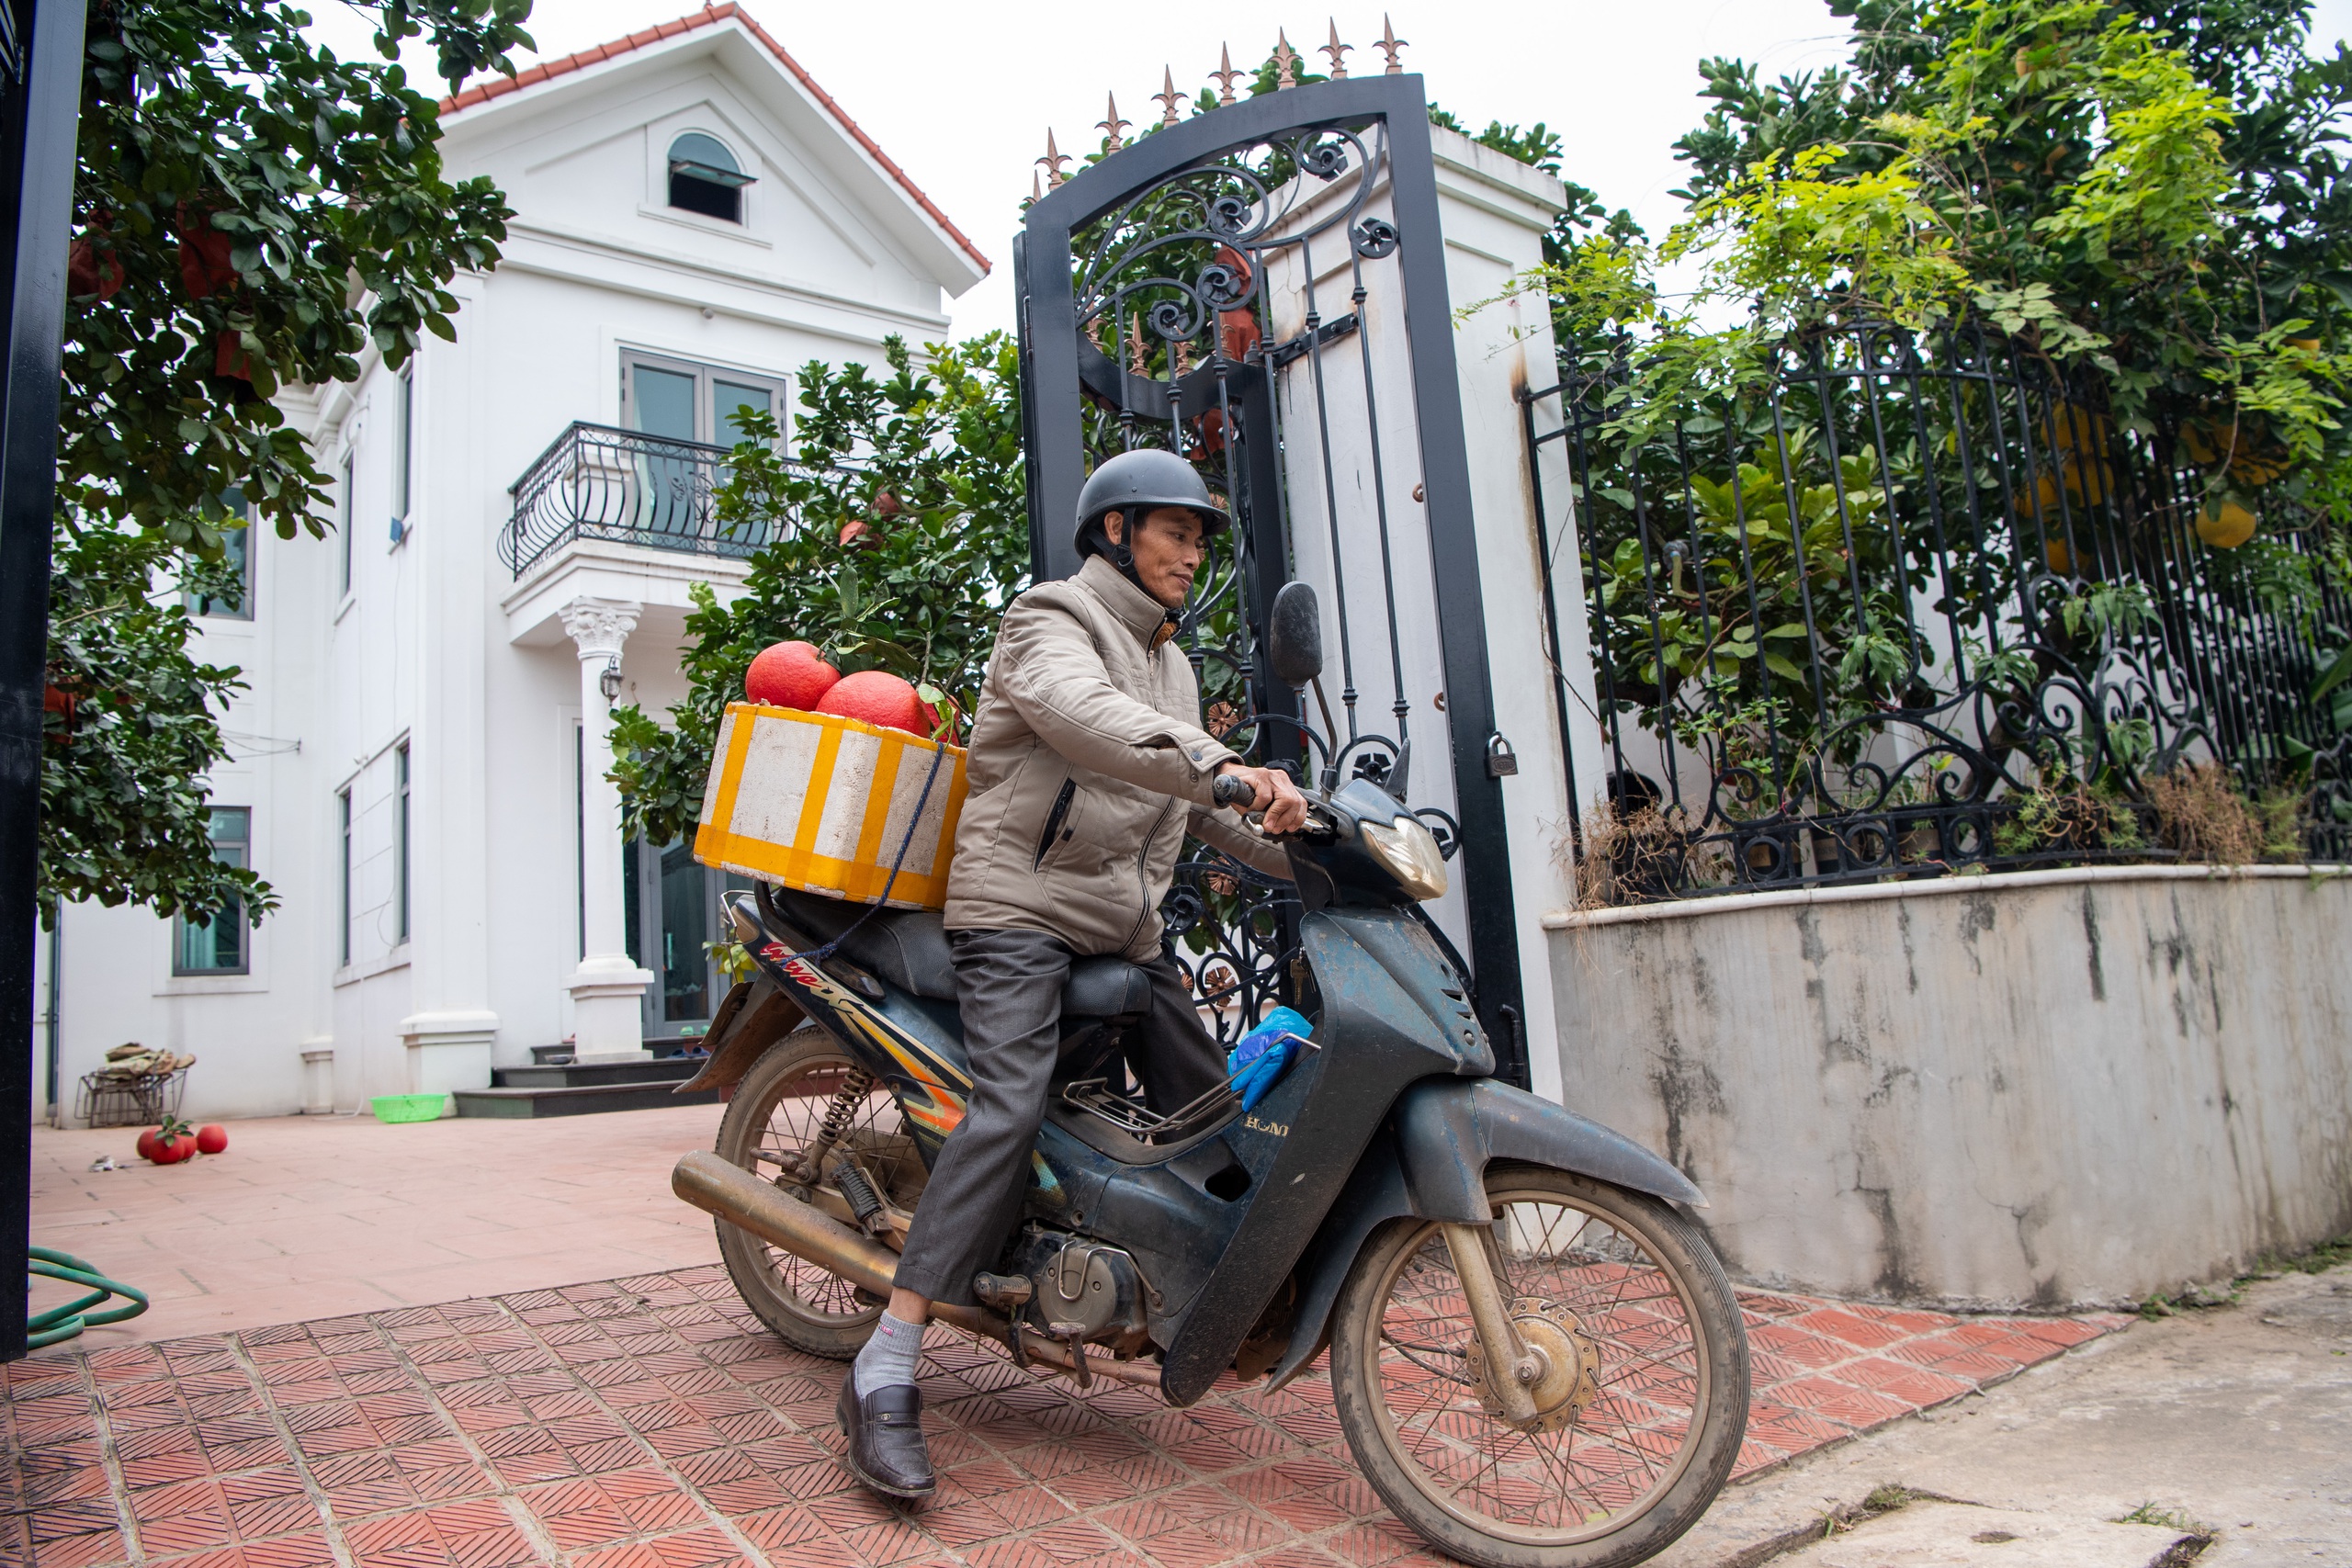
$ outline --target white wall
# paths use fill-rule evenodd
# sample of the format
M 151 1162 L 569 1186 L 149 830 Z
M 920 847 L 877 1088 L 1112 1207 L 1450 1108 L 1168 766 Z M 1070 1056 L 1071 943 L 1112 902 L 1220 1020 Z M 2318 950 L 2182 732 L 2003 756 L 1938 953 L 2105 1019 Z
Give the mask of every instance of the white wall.
M 2018 873 L 1808 892 L 1755 894 L 1550 917 L 1566 1104 L 1665 1153 L 1711 1200 L 1696 1215 L 1736 1277 L 1830 1295 L 1998 1308 L 2126 1303 L 2234 1272 L 2266 1251 L 2292 1252 L 2352 1229 L 2352 874 L 2292 866 L 2220 870 L 2148 866 Z

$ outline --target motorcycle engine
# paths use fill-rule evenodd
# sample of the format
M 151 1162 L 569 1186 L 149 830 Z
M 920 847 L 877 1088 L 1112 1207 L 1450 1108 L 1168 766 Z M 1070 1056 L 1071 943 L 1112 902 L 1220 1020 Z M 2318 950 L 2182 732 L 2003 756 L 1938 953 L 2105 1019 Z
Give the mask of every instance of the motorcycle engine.
M 1023 1315 L 1031 1325 L 1056 1338 L 1107 1345 L 1121 1358 L 1137 1354 L 1148 1344 L 1146 1302 L 1151 1290 L 1129 1254 L 1122 1249 L 1057 1233 L 1035 1231 L 1027 1237 L 1022 1263 L 1034 1292 Z

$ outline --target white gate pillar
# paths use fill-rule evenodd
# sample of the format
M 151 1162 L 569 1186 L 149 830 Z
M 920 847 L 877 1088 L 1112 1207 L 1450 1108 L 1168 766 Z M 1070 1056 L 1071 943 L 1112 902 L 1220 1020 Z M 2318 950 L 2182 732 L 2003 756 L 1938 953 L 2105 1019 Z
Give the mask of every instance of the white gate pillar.
M 1549 1100 L 1563 1098 L 1558 1011 L 1574 998 L 1555 995 L 1551 946 L 1542 918 L 1577 901 L 1564 843 L 1570 824 L 1569 768 L 1586 796 L 1596 789 L 1601 753 L 1577 532 L 1563 441 L 1544 446 L 1540 474 L 1527 443 L 1524 395 L 1555 387 L 1560 373 L 1547 297 L 1540 291 L 1500 299 L 1511 276 L 1541 263 L 1543 237 L 1566 202 L 1557 180 L 1454 132 L 1431 127 L 1450 296 L 1456 310 L 1482 300 L 1495 301 L 1456 321 L 1456 357 L 1477 538 L 1496 725 L 1518 751 L 1518 773 L 1502 780 L 1532 1088 Z M 1544 592 L 1547 554 L 1553 587 L 1560 669 L 1552 668 Z M 1546 431 L 1558 425 L 1555 397 L 1544 400 Z
M 633 602 L 583 597 L 571 600 L 560 611 L 565 629 L 576 645 L 580 660 L 583 733 L 582 793 L 583 955 L 567 987 L 573 1000 L 574 1058 L 581 1062 L 650 1059 L 643 1046 L 641 996 L 656 977 L 628 956 L 625 926 L 622 807 L 617 788 L 607 776 L 612 769 L 611 703 L 602 689 L 605 671 L 617 668 L 625 640 L 636 624 L 642 606 Z
M 1559 181 L 1454 132 L 1430 128 L 1448 301 L 1410 300 L 1413 312 L 1496 300 L 1456 321 L 1454 345 L 1495 729 L 1516 756 L 1516 771 L 1501 779 L 1525 1039 L 1532 1089 L 1555 1100 L 1562 1093 L 1558 1020 L 1544 915 L 1574 904 L 1561 848 L 1569 825 L 1568 760 L 1573 747 L 1586 782 L 1599 755 L 1577 541 L 1560 444 L 1545 448 L 1541 520 L 1521 394 L 1551 389 L 1559 378 L 1547 304 L 1542 293 L 1500 299 L 1512 276 L 1541 263 L 1543 238 L 1566 201 Z M 1355 320 L 1323 350 L 1323 372 L 1304 354 L 1280 374 L 1294 570 L 1317 586 L 1326 622 L 1325 650 L 1338 664 L 1344 620 L 1363 732 L 1408 730 L 1415 746 L 1410 804 L 1456 810 L 1442 692 L 1446 682 L 1430 526 L 1424 504 L 1405 301 L 1393 261 L 1366 261 L 1364 298 L 1352 297 L 1353 259 L 1345 238 L 1333 231 L 1313 244 L 1269 250 L 1267 288 L 1275 340 L 1297 340 L 1311 305 L 1328 331 L 1351 312 Z M 1351 196 L 1352 176 L 1299 183 L 1283 194 L 1285 229 L 1304 232 Z M 1564 735 L 1544 605 L 1545 558 L 1553 567 L 1568 722 Z M 1467 890 L 1457 869 L 1449 896 L 1430 907 L 1432 916 L 1467 952 Z M 1364 216 L 1396 221 L 1389 183 L 1383 178 L 1364 202 Z M 1324 685 L 1340 706 L 1341 671 L 1327 667 Z

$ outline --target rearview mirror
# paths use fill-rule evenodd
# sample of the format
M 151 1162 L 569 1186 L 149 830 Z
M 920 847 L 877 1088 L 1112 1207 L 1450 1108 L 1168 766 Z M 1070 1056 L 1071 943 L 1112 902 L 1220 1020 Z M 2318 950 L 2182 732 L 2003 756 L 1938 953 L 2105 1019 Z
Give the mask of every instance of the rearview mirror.
M 1318 677 L 1323 664 L 1319 607 L 1312 584 L 1295 581 L 1287 583 L 1276 593 L 1269 621 L 1266 641 L 1267 666 L 1275 679 L 1295 689 L 1306 685 Z

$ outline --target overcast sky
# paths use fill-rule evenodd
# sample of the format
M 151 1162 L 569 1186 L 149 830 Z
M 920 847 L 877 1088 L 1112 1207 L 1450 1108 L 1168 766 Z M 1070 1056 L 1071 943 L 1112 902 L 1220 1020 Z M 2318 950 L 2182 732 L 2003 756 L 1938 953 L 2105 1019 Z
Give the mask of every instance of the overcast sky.
M 1163 65 L 1172 69 L 1180 92 L 1197 92 L 1225 43 L 1243 69 L 1272 49 L 1278 26 L 1302 53 L 1326 41 L 1329 12 L 1252 3 L 1202 7 L 1026 0 L 887 0 L 819 6 L 746 0 L 746 7 L 997 265 L 990 277 L 950 305 L 957 335 L 1011 324 L 1010 238 L 1048 125 L 1064 151 L 1097 145 L 1108 92 L 1130 120 L 1156 113 Z M 1844 52 L 1845 26 L 1818 0 L 1403 0 L 1388 9 L 1408 69 L 1424 74 L 1430 96 L 1467 123 L 1544 121 L 1565 135 L 1564 171 L 1661 234 L 1679 209 L 1668 193 L 1682 181 L 1670 144 L 1700 118 L 1698 59 L 1730 54 L 1759 63 L 1770 76 L 1834 63 Z M 694 9 L 683 0 L 539 0 L 529 25 L 546 59 L 606 41 Z M 1383 10 L 1351 2 L 1335 16 L 1353 72 L 1376 71 Z M 342 53 L 366 49 L 366 24 L 334 0 L 319 0 L 317 30 Z M 2352 35 L 2352 0 L 2318 0 L 2313 38 L 2326 41 Z M 411 67 L 430 80 L 430 58 L 420 50 Z

